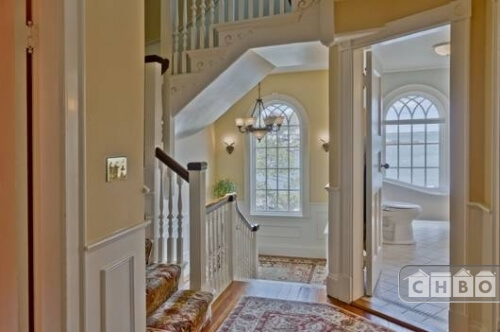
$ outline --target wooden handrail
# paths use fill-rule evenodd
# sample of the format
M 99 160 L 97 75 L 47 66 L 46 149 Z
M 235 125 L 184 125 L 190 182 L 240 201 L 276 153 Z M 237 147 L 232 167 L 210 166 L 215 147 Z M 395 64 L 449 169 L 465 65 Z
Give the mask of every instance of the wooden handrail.
M 171 157 L 161 149 L 157 147 L 155 150 L 155 155 L 157 159 L 158 159 L 164 164 L 172 170 L 183 179 L 187 182 L 189 183 L 189 174 L 188 170 Z
M 238 214 L 243 221 L 245 225 L 249 230 L 253 232 L 257 232 L 260 228 L 260 225 L 258 224 L 253 224 L 248 221 L 248 220 L 241 211 L 238 205 L 237 200 L 236 203 L 236 210 Z
M 212 212 L 218 209 L 222 206 L 230 202 L 232 202 L 236 200 L 236 194 L 228 194 L 228 195 L 213 201 L 206 205 L 206 212 L 207 214 Z

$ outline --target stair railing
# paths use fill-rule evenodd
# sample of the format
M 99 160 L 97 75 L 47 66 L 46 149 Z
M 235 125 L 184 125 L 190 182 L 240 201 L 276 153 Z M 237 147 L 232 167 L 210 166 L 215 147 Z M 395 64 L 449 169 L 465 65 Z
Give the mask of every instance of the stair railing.
M 183 202 L 183 193 L 184 183 L 189 183 L 189 173 L 185 168 L 159 148 L 155 148 L 155 153 L 160 180 L 157 205 L 159 210 L 158 215 L 153 226 L 156 228 L 154 245 L 155 259 L 157 262 L 176 263 L 174 264 L 184 265 L 184 234 L 183 225 L 184 221 Z
M 155 243 L 155 249 L 162 253 L 166 252 L 167 262 L 183 263 L 183 248 L 182 225 L 184 217 L 182 213 L 182 190 L 184 181 L 189 184 L 189 288 L 196 290 L 202 289 L 213 292 L 216 296 L 223 292 L 233 280 L 256 278 L 258 266 L 258 254 L 256 233 L 259 229 L 259 225 L 251 224 L 240 211 L 237 204 L 237 196 L 233 193 L 206 205 L 206 174 L 207 166 L 206 162 L 189 163 L 186 169 L 162 150 L 156 147 L 155 154 L 160 168 L 161 178 L 166 172 L 166 181 L 160 181 L 160 211 L 158 221 L 159 236 Z M 173 200 L 177 201 L 177 215 L 174 214 Z M 172 231 L 177 220 L 177 235 Z M 173 182 L 177 182 L 177 192 L 173 186 Z M 164 255 L 160 255 L 160 261 L 164 262 Z M 164 204 L 165 200 L 167 204 L 166 213 Z M 163 188 L 165 182 L 167 190 Z
M 194 72 L 195 70 L 189 60 L 189 52 L 196 50 L 211 49 L 219 46 L 218 34 L 216 32 L 218 24 L 233 23 L 259 19 L 274 16 L 288 14 L 300 9 L 300 5 L 301 1 L 297 0 L 193 0 L 188 2 L 188 0 L 181 0 L 175 3 L 172 9 L 173 34 L 172 75 Z
M 206 210 L 207 239 L 206 252 L 208 254 L 207 263 L 207 286 L 217 296 L 234 280 L 252 279 L 257 277 L 258 261 L 258 254 L 256 233 L 259 229 L 259 225 L 250 223 L 241 212 L 238 207 L 236 194 L 232 193 L 207 205 Z

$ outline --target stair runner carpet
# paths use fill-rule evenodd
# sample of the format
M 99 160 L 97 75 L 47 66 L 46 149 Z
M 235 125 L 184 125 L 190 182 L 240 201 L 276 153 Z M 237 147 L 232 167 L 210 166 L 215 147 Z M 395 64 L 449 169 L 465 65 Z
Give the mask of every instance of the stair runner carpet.
M 283 331 L 306 332 L 330 332 L 334 331 L 357 332 L 363 331 L 364 332 L 386 332 L 391 330 L 369 321 L 362 317 L 355 315 L 335 306 L 328 304 L 313 303 L 271 299 L 255 297 L 244 297 L 231 313 L 218 330 L 218 332 L 234 332 L 238 331 L 253 332 L 268 332 Z
M 315 284 L 325 284 L 327 274 L 326 263 L 326 259 L 301 258 L 291 257 L 260 255 L 259 258 L 259 266 L 258 279 L 289 282 L 293 282 Z

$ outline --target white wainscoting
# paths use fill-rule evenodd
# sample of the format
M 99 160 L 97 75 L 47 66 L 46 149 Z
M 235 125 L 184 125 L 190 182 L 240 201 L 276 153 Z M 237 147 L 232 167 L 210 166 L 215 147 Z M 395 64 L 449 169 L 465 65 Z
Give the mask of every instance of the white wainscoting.
M 250 216 L 248 212 L 248 206 L 245 202 L 241 202 L 240 206 L 243 212 L 250 222 L 260 224 L 260 228 L 257 234 L 259 254 L 299 257 L 326 258 L 326 244 L 324 231 L 328 221 L 328 203 L 310 203 L 304 217 L 278 217 L 256 216 Z
M 145 228 L 149 223 L 143 223 L 122 231 L 85 248 L 85 306 L 86 310 L 85 325 L 85 331 L 90 332 L 143 332 L 146 326 L 145 285 Z

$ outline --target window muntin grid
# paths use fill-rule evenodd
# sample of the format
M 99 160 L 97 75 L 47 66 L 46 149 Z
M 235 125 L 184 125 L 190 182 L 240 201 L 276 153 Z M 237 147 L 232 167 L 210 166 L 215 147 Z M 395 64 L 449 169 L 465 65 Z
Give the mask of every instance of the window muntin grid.
M 391 167 L 385 173 L 386 178 L 395 180 L 426 188 L 440 188 L 442 180 L 441 163 L 443 154 L 442 145 L 442 131 L 445 120 L 442 116 L 436 104 L 427 98 L 418 94 L 411 94 L 402 97 L 395 101 L 389 108 L 385 116 L 386 156 L 386 161 Z
M 252 136 L 252 163 L 253 175 L 252 182 L 254 187 L 252 191 L 253 211 L 257 213 L 298 214 L 302 213 L 302 134 L 300 118 L 295 110 L 287 104 L 280 102 L 274 102 L 267 104 L 261 118 L 271 115 L 285 117 L 279 132 L 269 132 L 260 142 Z

